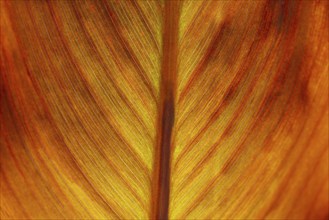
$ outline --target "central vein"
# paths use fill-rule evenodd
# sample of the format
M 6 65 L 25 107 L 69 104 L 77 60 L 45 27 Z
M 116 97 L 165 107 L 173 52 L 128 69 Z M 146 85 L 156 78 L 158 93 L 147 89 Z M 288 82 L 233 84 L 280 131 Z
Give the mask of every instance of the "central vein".
M 180 1 L 165 1 L 165 8 L 163 32 L 163 50 L 161 74 L 160 99 L 158 125 L 158 130 L 156 152 L 155 158 L 154 187 L 152 203 L 153 207 L 152 219 L 168 219 L 169 198 L 170 192 L 170 163 L 172 131 L 175 117 L 174 113 L 175 113 L 174 99 L 177 73 L 177 59 L 178 33 L 179 7 Z

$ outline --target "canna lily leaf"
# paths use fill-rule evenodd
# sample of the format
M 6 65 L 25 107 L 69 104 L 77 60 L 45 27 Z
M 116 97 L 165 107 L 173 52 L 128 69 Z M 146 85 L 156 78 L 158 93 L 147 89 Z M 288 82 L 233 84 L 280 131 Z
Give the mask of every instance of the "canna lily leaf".
M 149 0 L 127 1 L 120 0 L 98 1 L 5 1 L 1 2 L 1 212 L 1 219 L 328 219 L 328 177 L 328 2 L 319 0 L 301 1 L 207 1 L 153 1 Z

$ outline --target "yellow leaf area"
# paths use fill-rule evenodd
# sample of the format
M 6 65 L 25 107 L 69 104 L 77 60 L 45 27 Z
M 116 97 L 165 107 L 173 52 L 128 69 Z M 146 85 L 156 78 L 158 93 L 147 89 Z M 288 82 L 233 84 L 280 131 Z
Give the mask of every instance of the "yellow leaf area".
M 143 0 L 73 1 L 1 0 L 0 5 L 1 47 L 1 219 L 236 219 L 327 219 L 329 214 L 328 137 L 328 53 L 329 2 L 324 0 L 287 1 L 219 0 L 164 1 Z

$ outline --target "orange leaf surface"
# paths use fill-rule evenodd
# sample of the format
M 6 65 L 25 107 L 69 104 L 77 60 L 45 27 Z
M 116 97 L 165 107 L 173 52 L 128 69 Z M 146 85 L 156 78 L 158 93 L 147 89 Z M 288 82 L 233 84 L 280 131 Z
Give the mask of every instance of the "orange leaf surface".
M 1 219 L 327 219 L 329 214 L 328 137 L 328 15 L 329 3 L 324 0 L 264 0 L 260 1 L 244 0 L 154 1 L 148 0 L 68 1 L 4 0 L 0 2 L 1 32 Z

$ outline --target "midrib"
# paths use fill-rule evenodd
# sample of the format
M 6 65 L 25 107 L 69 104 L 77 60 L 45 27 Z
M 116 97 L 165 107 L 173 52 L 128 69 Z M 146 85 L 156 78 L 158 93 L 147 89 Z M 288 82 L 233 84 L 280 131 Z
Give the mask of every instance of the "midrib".
M 174 100 L 176 84 L 177 70 L 178 27 L 179 13 L 179 7 L 180 1 L 166 1 L 165 5 L 163 31 L 163 48 L 161 72 L 160 99 L 157 127 L 157 133 L 156 150 L 154 166 L 153 187 L 152 198 L 151 202 L 152 207 L 151 219 L 168 219 L 168 213 L 170 189 L 170 164 L 171 146 L 172 130 L 175 118 L 175 109 Z

